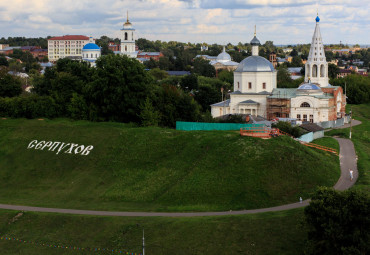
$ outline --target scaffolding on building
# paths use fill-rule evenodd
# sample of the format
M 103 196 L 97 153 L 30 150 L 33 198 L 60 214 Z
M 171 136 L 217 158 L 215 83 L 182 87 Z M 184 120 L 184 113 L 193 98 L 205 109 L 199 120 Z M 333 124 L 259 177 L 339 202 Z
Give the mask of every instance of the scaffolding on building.
M 268 112 L 267 116 L 269 120 L 272 120 L 276 118 L 289 118 L 290 116 L 290 99 L 286 90 L 283 91 L 283 93 L 280 89 L 273 97 L 269 98 L 268 97 L 267 104 Z

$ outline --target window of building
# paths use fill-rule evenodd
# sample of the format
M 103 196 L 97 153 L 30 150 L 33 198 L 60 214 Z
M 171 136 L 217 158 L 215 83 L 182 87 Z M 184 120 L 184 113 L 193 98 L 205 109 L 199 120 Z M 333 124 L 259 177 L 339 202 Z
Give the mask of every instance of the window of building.
M 238 91 L 240 89 L 240 85 L 238 81 L 237 83 L 238 87 Z
M 252 87 L 252 83 L 250 82 L 248 82 L 248 88 L 251 89 Z
M 310 122 L 313 123 L 313 115 L 310 115 Z
M 129 33 L 125 32 L 125 40 L 128 40 L 128 34 Z
M 297 119 L 300 120 L 301 120 L 301 115 L 299 114 L 297 114 Z
M 310 107 L 310 104 L 306 102 L 304 102 L 299 106 L 302 107 Z
M 93 58 L 93 54 L 91 52 L 91 58 Z
M 307 115 L 305 113 L 303 116 L 303 121 L 307 121 Z
M 261 84 L 264 86 L 262 86 L 264 90 L 265 88 L 266 90 L 266 83 Z

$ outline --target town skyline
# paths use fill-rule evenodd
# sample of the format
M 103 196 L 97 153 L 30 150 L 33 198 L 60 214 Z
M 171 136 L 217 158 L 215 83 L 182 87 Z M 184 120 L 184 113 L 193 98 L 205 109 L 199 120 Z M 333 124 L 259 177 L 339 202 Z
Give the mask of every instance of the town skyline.
M 311 43 L 317 10 L 321 19 L 320 24 L 324 44 L 353 44 L 368 45 L 370 41 L 370 35 L 362 32 L 370 30 L 370 19 L 368 13 L 370 2 L 354 1 L 339 1 L 325 0 L 320 2 L 305 0 L 298 1 L 286 0 L 235 0 L 225 3 L 221 1 L 195 0 L 143 0 L 139 1 L 115 0 L 108 0 L 103 3 L 98 1 L 82 1 L 74 2 L 70 0 L 51 1 L 47 0 L 18 0 L 10 5 L 0 2 L 0 28 L 3 32 L 1 37 L 41 37 L 79 34 L 98 38 L 104 35 L 115 38 L 120 36 L 120 31 L 128 10 L 130 20 L 137 32 L 137 38 L 145 38 L 149 40 L 174 41 L 198 43 L 236 44 L 240 42 L 247 43 L 252 39 L 255 25 L 257 26 L 257 36 L 261 42 L 272 41 L 277 45 L 300 44 Z

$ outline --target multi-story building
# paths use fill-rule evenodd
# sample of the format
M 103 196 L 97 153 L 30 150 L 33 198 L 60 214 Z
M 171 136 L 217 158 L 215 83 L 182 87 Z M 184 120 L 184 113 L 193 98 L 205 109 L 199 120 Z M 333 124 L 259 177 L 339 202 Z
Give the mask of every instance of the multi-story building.
M 66 58 L 66 57 L 74 59 L 82 59 L 82 49 L 89 41 L 89 37 L 81 35 L 64 35 L 66 36 L 55 37 L 48 39 L 48 57 L 50 62 L 54 62 L 61 58 Z

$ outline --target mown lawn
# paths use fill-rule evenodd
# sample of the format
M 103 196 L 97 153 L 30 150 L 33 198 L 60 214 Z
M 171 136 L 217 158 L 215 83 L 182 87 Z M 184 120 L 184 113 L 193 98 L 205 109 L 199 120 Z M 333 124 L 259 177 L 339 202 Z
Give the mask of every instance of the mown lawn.
M 364 104 L 360 105 L 347 105 L 347 113 L 352 107 L 353 114 L 353 118 L 361 121 L 363 124 L 356 126 L 352 127 L 352 140 L 354 144 L 358 158 L 357 164 L 359 172 L 359 178 L 354 187 L 352 188 L 359 189 L 370 192 L 370 104 Z M 342 129 L 332 130 L 324 133 L 325 135 L 345 137 L 345 138 L 349 138 L 349 133 L 350 131 L 348 127 L 347 129 Z
M 5 255 L 21 254 L 34 255 L 46 254 L 50 255 L 63 254 L 123 254 L 127 252 L 139 254 L 142 250 L 142 229 L 145 229 L 146 254 L 154 255 L 159 254 L 163 255 L 168 254 L 184 255 L 193 254 L 261 254 L 265 255 L 286 254 L 303 254 L 305 243 L 305 229 L 302 224 L 303 220 L 303 209 L 289 211 L 251 215 L 220 217 L 172 218 L 151 217 L 147 218 L 78 216 L 27 212 L 15 219 L 18 212 L 0 211 L 0 228 L 1 236 L 16 238 L 23 241 L 16 241 L 0 240 L 0 254 Z M 58 246 L 84 248 L 85 250 L 66 248 L 57 248 Z M 95 248 L 109 248 L 109 251 L 95 250 Z M 54 247 L 46 247 L 50 244 Z
M 49 120 L 0 119 L 0 202 L 5 203 L 65 208 L 110 210 L 153 211 L 206 211 L 248 209 L 274 206 L 298 201 L 299 197 L 308 198 L 316 186 L 333 186 L 338 179 L 340 171 L 337 158 L 332 154 L 306 147 L 288 137 L 281 137 L 268 140 L 240 136 L 238 132 L 216 131 L 200 132 L 189 132 L 158 128 L 140 128 L 118 123 L 95 123 L 83 121 Z M 88 145 L 93 145 L 94 149 L 86 156 L 63 153 L 57 154 L 47 150 L 27 149 L 28 144 L 34 139 Z

